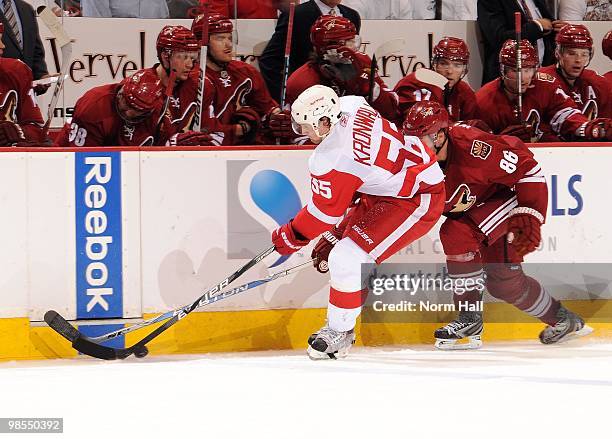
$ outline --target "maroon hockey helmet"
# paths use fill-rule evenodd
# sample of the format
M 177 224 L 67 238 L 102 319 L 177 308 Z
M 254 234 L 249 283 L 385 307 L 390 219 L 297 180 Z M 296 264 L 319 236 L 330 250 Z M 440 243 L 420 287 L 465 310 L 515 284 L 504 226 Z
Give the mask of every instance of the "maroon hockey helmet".
M 604 54 L 608 57 L 612 59 L 612 31 L 611 29 L 604 37 L 602 41 L 602 49 Z
M 410 108 L 404 120 L 402 128 L 405 135 L 420 137 L 427 135 L 436 133 L 441 129 L 447 128 L 450 124 L 450 118 L 446 109 L 439 103 L 435 101 L 431 101 L 427 100 L 418 102 Z
M 470 57 L 469 49 L 465 41 L 459 38 L 444 36 L 433 49 L 432 61 L 435 62 L 441 58 L 445 58 L 454 61 L 459 61 L 465 64 L 469 63 L 469 55 Z
M 516 40 L 510 39 L 505 41 L 499 54 L 499 58 L 500 68 L 507 67 L 516 68 L 516 63 L 517 59 L 516 52 Z M 536 51 L 532 44 L 524 38 L 520 43 L 521 59 L 523 68 L 537 68 L 539 64 L 539 59 Z
M 324 15 L 317 19 L 311 28 L 310 37 L 312 43 L 318 54 L 322 54 L 329 46 L 341 46 L 347 41 L 353 39 L 357 36 L 357 31 L 355 25 L 348 19 L 340 16 Z
M 198 41 L 192 31 L 183 26 L 175 26 L 167 25 L 162 29 L 157 38 L 156 46 L 159 58 L 164 51 L 171 53 L 175 51 L 188 52 L 194 52 L 199 51 L 200 46 Z
M 593 47 L 593 40 L 589 31 L 583 24 L 567 24 L 556 34 L 555 41 L 558 47 L 581 48 L 588 49 L 592 51 Z
M 228 33 L 233 33 L 233 24 L 231 20 L 222 14 L 216 13 L 208 15 L 208 30 L 209 34 Z M 191 29 L 198 41 L 202 40 L 202 35 L 204 27 L 204 15 L 197 15 L 192 22 Z
M 123 97 L 129 106 L 137 110 L 145 112 L 152 112 L 161 101 L 164 94 L 164 90 L 156 74 L 149 74 L 145 69 L 134 74 L 122 82 L 122 87 L 120 93 Z

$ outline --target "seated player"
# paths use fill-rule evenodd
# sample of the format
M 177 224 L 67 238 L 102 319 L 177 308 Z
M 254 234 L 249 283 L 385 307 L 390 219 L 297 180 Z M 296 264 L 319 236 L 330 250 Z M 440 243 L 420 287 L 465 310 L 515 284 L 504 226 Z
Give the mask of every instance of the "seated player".
M 176 145 L 194 145 L 205 144 L 211 137 L 203 133 L 195 138 L 193 134 L 180 134 L 168 135 L 167 121 L 161 113 L 163 105 L 163 89 L 158 79 L 144 70 L 140 70 L 120 83 L 94 87 L 77 100 L 71 122 L 66 124 L 55 140 L 56 145 L 64 147 L 103 146 L 143 146 L 171 144 Z
M 397 96 L 389 90 L 382 79 L 376 74 L 373 83 L 373 88 L 370 94 L 370 83 L 371 59 L 365 54 L 358 52 L 361 40 L 357 33 L 355 25 L 348 19 L 337 16 L 324 15 L 318 18 L 311 28 L 310 38 L 315 50 L 315 54 L 311 60 L 292 73 L 287 82 L 286 99 L 287 104 L 291 105 L 298 95 L 313 85 L 320 84 L 333 88 L 339 96 L 352 95 L 367 97 L 371 94 L 371 105 L 384 117 L 392 121 L 399 120 Z
M 202 126 L 209 126 L 211 130 L 223 132 L 224 144 L 249 144 L 274 142 L 274 136 L 285 139 L 295 137 L 291 130 L 289 112 L 282 113 L 277 103 L 271 97 L 259 71 L 247 63 L 233 59 L 233 24 L 231 20 L 219 14 L 211 14 L 208 18 L 208 27 L 209 39 L 206 64 L 206 87 L 211 88 L 208 93 L 210 103 L 209 110 L 203 112 Z M 205 16 L 201 15 L 193 20 L 192 29 L 199 42 L 202 37 Z
M 565 93 L 557 80 L 549 74 L 536 71 L 539 64 L 537 52 L 528 40 L 522 40 L 520 44 L 522 62 L 520 90 L 517 84 L 517 53 L 515 40 L 507 40 L 502 47 L 499 56 L 501 77 L 489 82 L 476 92 L 476 96 L 481 118 L 496 134 L 507 134 L 516 136 L 527 142 L 573 140 L 605 141 L 612 138 L 612 123 L 610 119 L 600 118 L 589 120 L 582 114 L 573 99 Z M 519 93 L 522 97 L 522 112 L 518 113 Z
M 399 99 L 399 105 L 402 115 L 406 115 L 410 108 L 419 101 L 432 100 L 444 105 L 453 121 L 479 119 L 474 90 L 462 79 L 467 75 L 470 54 L 468 46 L 462 39 L 453 37 L 443 37 L 433 49 L 432 62 L 432 69 L 437 75 L 426 69 L 420 69 L 407 75 L 398 82 L 394 89 Z
M 39 144 L 45 142 L 43 130 L 44 122 L 40 109 L 35 101 L 32 86 L 33 77 L 31 69 L 24 63 L 18 59 L 6 58 L 1 57 L 5 45 L 0 40 L 0 146 L 11 146 Z M 4 25 L 0 21 L 0 39 L 4 31 Z
M 272 233 L 272 241 L 279 253 L 285 255 L 294 253 L 324 232 L 333 233 L 336 245 L 324 238 L 317 244 L 313 256 L 318 259 L 317 268 L 323 272 L 329 269 L 331 277 L 330 293 L 326 325 L 310 337 L 308 352 L 311 359 L 324 359 L 345 356 L 355 339 L 354 327 L 368 291 L 361 281 L 361 264 L 380 263 L 426 233 L 435 225 L 441 214 L 444 202 L 443 174 L 436 162 L 434 152 L 415 139 L 406 142 L 402 133 L 397 130 L 394 124 L 385 119 L 360 96 L 347 96 L 340 98 L 331 88 L 316 84 L 299 95 L 292 105 L 291 116 L 297 132 L 310 138 L 317 146 L 309 161 L 311 180 L 312 199 L 300 211 L 295 218 Z M 349 211 L 343 221 L 343 216 L 350 207 Z
M 612 96 L 606 79 L 598 74 L 593 70 L 587 68 L 593 56 L 593 40 L 587 28 L 581 24 L 567 24 L 556 35 L 556 44 L 555 55 L 557 60 L 557 64 L 541 68 L 539 72 L 550 75 L 555 78 L 563 91 L 573 99 L 583 114 L 589 119 L 594 119 L 599 117 L 612 118 Z
M 446 257 L 448 274 L 455 282 L 454 303 L 460 311 L 457 319 L 435 331 L 436 347 L 443 349 L 471 349 L 480 347 L 483 322 L 481 307 L 477 306 L 482 299 L 482 293 L 477 286 L 485 283 L 487 291 L 493 296 L 513 305 L 548 325 L 540 334 L 540 341 L 545 344 L 555 343 L 579 335 L 585 335 L 592 331 L 579 316 L 568 310 L 549 294 L 538 281 L 523 272 L 521 266 L 524 257 L 539 246 L 541 239 L 540 229 L 546 218 L 548 198 L 547 184 L 539 164 L 525 144 L 516 137 L 494 135 L 465 124 L 451 124 L 449 115 L 439 103 L 431 101 L 416 104 L 409 112 L 403 126 L 405 135 L 418 137 L 426 146 L 435 149 L 437 159 L 444 172 L 447 198 L 444 209 L 445 220 L 440 229 L 440 238 Z M 468 344 L 455 344 L 466 337 Z

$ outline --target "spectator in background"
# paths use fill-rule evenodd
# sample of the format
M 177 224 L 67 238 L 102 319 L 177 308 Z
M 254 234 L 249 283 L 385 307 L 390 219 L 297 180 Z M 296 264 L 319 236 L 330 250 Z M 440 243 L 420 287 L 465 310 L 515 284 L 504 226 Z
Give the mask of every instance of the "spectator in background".
M 522 24 L 521 31 L 522 37 L 530 41 L 535 46 L 541 66 L 546 66 L 554 63 L 554 32 L 560 30 L 566 23 L 562 21 L 554 21 L 552 16 L 544 0 L 477 0 L 477 19 L 484 41 L 484 51 L 483 84 L 487 83 L 500 76 L 498 56 L 503 43 L 507 40 L 515 37 L 515 25 L 514 12 L 520 12 L 522 17 Z
M 441 20 L 477 20 L 477 0 L 438 0 L 441 4 Z
M 169 18 L 169 12 L 166 0 L 81 0 L 81 9 L 83 17 L 110 17 L 133 18 Z
M 612 20 L 612 2 L 609 0 L 559 0 L 558 7 L 558 17 L 560 20 L 585 21 L 607 21 Z
M 2 41 L 5 47 L 3 55 L 6 58 L 12 58 L 19 59 L 25 63 L 32 71 L 34 80 L 44 78 L 49 76 L 45 60 L 45 53 L 40 36 L 35 12 L 32 6 L 23 0 L 1 0 L 2 9 L 0 12 L 4 29 L 2 36 Z M 42 94 L 46 92 L 50 85 L 39 85 L 34 90 L 36 94 Z
M 367 0 L 344 0 L 343 4 L 356 10 L 362 19 L 435 19 L 435 0 L 379 0 L 375 1 Z
M 608 57 L 612 60 L 612 31 L 609 31 L 604 37 L 602 41 L 602 50 L 604 55 Z M 610 86 L 612 87 L 612 70 L 604 74 L 604 76 L 608 81 Z
M 235 18 L 256 19 L 263 18 L 274 19 L 278 18 L 279 11 L 288 0 L 211 0 L 211 11 L 225 16 Z
M 360 29 L 361 19 L 357 11 L 341 4 L 341 0 L 310 0 L 295 7 L 295 12 L 293 33 L 291 45 L 290 73 L 306 63 L 313 49 L 311 41 L 308 37 L 312 24 L 322 15 L 340 15 L 348 19 L 355 24 L 358 34 Z M 273 99 L 280 102 L 281 87 L 283 71 L 285 40 L 286 41 L 289 13 L 283 12 L 279 18 L 274 32 L 259 60 L 259 68 Z

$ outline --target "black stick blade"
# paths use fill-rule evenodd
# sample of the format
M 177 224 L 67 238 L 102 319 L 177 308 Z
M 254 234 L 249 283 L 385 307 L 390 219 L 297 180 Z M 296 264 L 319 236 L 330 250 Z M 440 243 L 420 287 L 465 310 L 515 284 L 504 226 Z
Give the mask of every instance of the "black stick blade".
M 45 313 L 44 317 L 44 321 L 54 330 L 59 334 L 70 342 L 74 342 L 80 335 L 79 331 L 67 322 L 60 314 L 53 310 L 50 310 Z
M 44 320 L 50 327 L 63 337 L 72 343 L 72 347 L 81 353 L 92 357 L 107 360 L 112 360 L 117 359 L 119 353 L 117 349 L 100 345 L 94 342 L 82 334 L 56 311 L 51 310 L 45 313 Z

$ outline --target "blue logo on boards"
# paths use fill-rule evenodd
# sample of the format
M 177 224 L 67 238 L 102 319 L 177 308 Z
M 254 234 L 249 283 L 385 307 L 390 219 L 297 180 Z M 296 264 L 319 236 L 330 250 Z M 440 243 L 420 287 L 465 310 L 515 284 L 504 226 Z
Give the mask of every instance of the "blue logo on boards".
M 238 259 L 249 259 L 253 257 L 255 252 L 270 244 L 270 235 L 272 230 L 292 219 L 302 207 L 299 195 L 293 183 L 283 172 L 275 169 L 270 169 L 265 161 L 241 160 L 232 160 L 227 162 L 228 180 L 228 257 Z M 278 265 L 285 261 L 288 257 L 282 257 L 272 265 Z
M 76 152 L 75 158 L 76 271 L 77 319 L 123 318 L 122 266 L 122 237 L 121 190 L 121 157 L 119 152 Z M 117 329 L 116 325 L 82 327 L 86 336 Z M 113 345 L 123 345 L 123 338 L 113 341 Z

